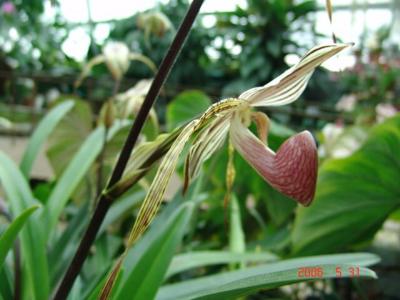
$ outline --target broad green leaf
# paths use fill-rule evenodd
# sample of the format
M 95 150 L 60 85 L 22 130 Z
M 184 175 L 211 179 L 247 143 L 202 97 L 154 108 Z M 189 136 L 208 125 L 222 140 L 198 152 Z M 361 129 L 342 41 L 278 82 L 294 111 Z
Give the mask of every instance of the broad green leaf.
M 300 208 L 296 217 L 292 237 L 294 252 L 298 254 L 311 254 L 332 252 L 347 248 L 352 245 L 370 240 L 388 216 L 400 206 L 400 192 L 399 188 L 400 176 L 400 157 L 398 153 L 400 146 L 400 116 L 397 116 L 374 128 L 371 132 L 368 139 L 360 149 L 352 155 L 344 159 L 337 159 L 327 160 L 320 169 L 316 195 L 314 203 L 307 209 Z
M 261 262 L 273 261 L 278 260 L 277 256 L 271 253 L 266 252 L 242 253 L 236 253 L 225 251 L 198 251 L 196 252 L 192 252 L 176 255 L 173 259 L 168 270 L 166 277 L 169 277 L 181 272 L 183 272 L 194 268 L 212 265 L 234 263 Z
M 45 215 L 48 221 L 46 229 L 49 234 L 53 230 L 62 211 L 68 200 L 91 166 L 100 152 L 102 148 L 104 137 L 104 127 L 99 127 L 90 134 L 90 135 L 84 142 L 77 153 L 76 153 L 63 172 L 47 201 L 45 208 Z
M 131 122 L 127 120 L 117 120 L 114 124 L 109 130 L 107 142 L 104 150 L 103 157 L 103 183 L 104 185 L 111 174 L 114 167 L 119 154 L 124 144 L 125 140 L 128 135 L 131 126 Z
M 146 139 L 150 141 L 155 139 L 160 133 L 160 130 L 158 120 L 155 111 L 151 110 L 151 111 L 148 118 L 147 118 L 145 122 L 142 130 L 141 133 L 142 134 L 146 137 Z
M 44 224 L 42 219 L 38 213 L 31 217 L 21 232 L 21 243 L 22 255 L 26 268 L 26 277 L 28 290 L 25 290 L 25 297 L 36 300 L 47 299 L 49 294 L 49 282 L 48 267 L 46 253 L 46 245 L 43 230 Z M 0 151 L 0 179 L 13 215 L 20 215 L 26 209 L 32 206 L 40 204 L 34 198 L 27 182 L 24 176 L 17 167 L 13 161 Z
M 58 177 L 68 165 L 70 161 L 80 148 L 82 144 L 92 130 L 93 116 L 91 109 L 88 103 L 77 98 L 67 97 L 63 97 L 62 99 L 73 101 L 74 105 L 69 111 L 63 119 L 59 122 L 50 135 L 47 148 L 47 155 L 54 171 Z
M 194 90 L 181 92 L 176 98 L 174 98 L 167 108 L 166 118 L 168 131 L 170 131 L 183 124 L 193 119 L 205 111 L 211 104 L 211 100 L 207 95 L 200 91 Z
M 261 289 L 269 289 L 306 280 L 311 280 L 314 278 L 299 278 L 299 268 L 304 267 L 318 267 L 322 269 L 321 278 L 338 278 L 338 267 L 342 277 L 350 277 L 355 268 L 359 267 L 360 277 L 376 278 L 375 274 L 372 270 L 362 267 L 378 262 L 379 258 L 372 254 L 360 253 L 362 254 L 348 254 L 319 256 L 286 260 L 235 271 L 228 272 L 204 277 L 162 287 L 159 291 L 156 299 L 165 300 L 169 299 L 173 300 L 184 299 L 236 299 L 239 297 L 251 294 Z
M 142 246 L 132 248 L 131 253 L 140 250 L 139 256 L 133 269 L 129 270 L 129 260 L 125 265 L 125 275 L 121 282 L 120 289 L 116 295 L 115 299 L 134 299 L 138 300 L 143 299 L 153 299 L 156 294 L 159 287 L 164 279 L 166 273 L 177 247 L 181 241 L 187 227 L 194 206 L 194 202 L 189 202 L 182 205 L 172 213 L 162 226 L 157 228 L 157 234 L 149 234 L 150 239 L 142 240 Z
M 20 168 L 25 177 L 28 177 L 32 167 L 40 148 L 57 125 L 64 116 L 70 111 L 74 104 L 74 102 L 70 101 L 65 101 L 58 105 L 49 112 L 40 122 L 35 130 L 33 134 L 30 138 L 26 149 L 23 156 L 20 164 Z
M 14 220 L 13 221 L 6 230 L 0 237 L 0 269 L 3 264 L 9 250 L 11 249 L 18 234 L 23 227 L 30 216 L 39 206 L 33 206 L 27 209 Z

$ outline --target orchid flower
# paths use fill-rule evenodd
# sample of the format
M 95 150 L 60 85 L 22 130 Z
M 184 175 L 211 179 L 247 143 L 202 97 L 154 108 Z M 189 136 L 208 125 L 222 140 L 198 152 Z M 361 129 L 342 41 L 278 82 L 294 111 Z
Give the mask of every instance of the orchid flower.
M 137 21 L 137 26 L 144 31 L 145 35 L 145 40 L 148 41 L 151 34 L 153 34 L 160 38 L 164 36 L 167 31 L 173 29 L 173 25 L 166 15 L 159 11 L 150 11 L 152 12 L 143 13 L 138 16 Z
M 290 138 L 282 144 L 276 153 L 267 147 L 267 142 L 269 123 L 268 117 L 262 112 L 254 112 L 251 108 L 285 105 L 296 101 L 304 90 L 313 72 L 316 67 L 348 46 L 347 44 L 328 44 L 315 47 L 306 53 L 298 63 L 269 83 L 263 86 L 250 89 L 244 92 L 237 98 L 231 98 L 215 103 L 198 118 L 192 121 L 185 126 L 163 159 L 142 205 L 135 223 L 129 236 L 128 247 L 136 241 L 146 229 L 156 215 L 163 198 L 168 183 L 176 166 L 178 159 L 190 137 L 197 133 L 186 159 L 185 174 L 186 185 L 197 175 L 203 162 L 209 158 L 223 143 L 226 137 L 229 136 L 231 144 L 256 171 L 273 187 L 279 191 L 306 206 L 310 204 L 314 196 L 317 174 L 317 149 L 312 136 L 308 131 L 304 131 Z M 256 124 L 259 138 L 247 128 L 253 120 Z
M 102 54 L 96 56 L 89 61 L 84 67 L 79 77 L 75 83 L 75 87 L 79 87 L 83 81 L 88 75 L 93 67 L 101 63 L 105 63 L 107 67 L 115 81 L 120 81 L 128 69 L 130 65 L 130 61 L 134 60 L 139 61 L 146 65 L 154 72 L 157 70 L 155 64 L 147 57 L 139 53 L 131 52 L 127 46 L 124 43 L 111 41 L 104 46 L 102 50 Z

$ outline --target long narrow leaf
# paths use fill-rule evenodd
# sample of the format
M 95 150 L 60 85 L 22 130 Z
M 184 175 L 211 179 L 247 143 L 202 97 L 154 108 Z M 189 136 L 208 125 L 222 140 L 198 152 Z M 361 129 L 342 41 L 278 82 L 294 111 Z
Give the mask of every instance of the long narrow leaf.
M 140 259 L 130 273 L 125 272 L 126 278 L 122 283 L 119 291 L 115 299 L 132 299 L 141 300 L 152 299 L 156 296 L 157 291 L 163 280 L 166 272 L 178 245 L 181 241 L 193 210 L 194 204 L 190 202 L 182 205 L 177 211 L 172 214 L 162 229 L 158 233 L 153 240 L 151 240 L 145 252 L 141 255 Z M 133 251 L 138 250 L 133 247 Z
M 57 239 L 56 241 L 52 242 L 51 248 L 49 249 L 48 256 L 49 265 L 53 266 L 49 269 L 50 276 L 50 281 L 52 286 L 56 284 L 60 279 L 60 278 L 67 268 L 70 262 L 71 258 L 76 250 L 80 238 L 86 226 L 88 221 L 89 221 L 87 217 L 89 213 L 89 203 L 85 203 L 80 207 L 78 212 L 74 216 L 68 223 L 68 225 L 63 232 Z
M 30 139 L 21 161 L 20 168 L 25 177 L 28 177 L 34 162 L 39 151 L 41 147 L 47 138 L 60 121 L 70 110 L 73 107 L 74 103 L 73 101 L 65 101 L 51 110 L 41 121 L 33 134 Z
M 13 290 L 12 284 L 11 273 L 9 266 L 3 264 L 3 268 L 0 268 L 0 299 L 12 299 L 13 295 L 12 289 Z
M 93 131 L 82 145 L 58 180 L 56 185 L 52 191 L 46 204 L 45 210 L 45 214 L 48 221 L 47 230 L 48 233 L 53 230 L 64 207 L 74 191 L 85 175 L 100 152 L 103 144 L 104 131 L 104 127 L 100 127 Z
M 91 133 L 74 156 L 61 176 L 58 180 L 56 185 L 52 191 L 46 204 L 45 211 L 45 216 L 48 221 L 47 233 L 49 234 L 54 227 L 60 215 L 68 200 L 71 196 L 88 171 L 99 154 L 102 148 L 104 136 L 104 127 L 100 126 Z M 107 140 L 109 140 L 121 129 L 125 126 L 125 123 L 121 124 L 117 124 L 110 128 L 108 132 Z
M 227 251 L 198 251 L 196 252 L 192 252 L 176 255 L 173 259 L 168 270 L 166 277 L 169 277 L 174 275 L 194 268 L 207 266 L 212 265 L 235 263 L 258 262 L 267 262 L 279 260 L 277 256 L 273 254 L 268 252 L 254 253 L 249 252 L 245 253 L 235 253 Z
M 43 234 L 43 221 L 38 214 L 32 216 L 27 222 L 26 226 L 21 230 L 21 241 L 22 255 L 26 269 L 27 288 L 25 291 L 30 299 L 36 300 L 47 299 L 49 294 L 49 283 L 48 266 L 46 254 L 46 246 Z M 34 198 L 27 182 L 24 176 L 17 167 L 13 161 L 0 151 L 0 179 L 13 215 L 20 215 L 26 209 L 34 205 L 40 204 Z
M 299 275 L 299 268 L 306 267 L 318 267 L 323 271 L 318 277 L 318 279 L 327 278 L 350 277 L 356 274 L 355 270 L 359 271 L 359 277 L 376 278 L 376 274 L 371 270 L 361 266 L 376 263 L 380 259 L 374 255 L 362 253 L 363 254 L 352 254 L 320 256 L 294 259 L 267 264 L 241 270 L 223 273 L 209 276 L 163 287 L 157 295 L 157 299 L 172 299 L 176 300 L 181 299 L 236 299 L 239 297 L 253 293 L 261 289 L 275 288 L 280 286 L 303 281 L 317 279 Z
M 245 235 L 243 229 L 241 219 L 240 207 L 237 198 L 233 193 L 230 205 L 230 226 L 229 245 L 230 251 L 236 253 L 244 253 L 246 249 L 245 239 Z
M 18 234 L 23 227 L 30 216 L 39 206 L 33 206 L 27 209 L 12 222 L 6 230 L 0 237 L 0 269 L 3 264 L 8 252 L 12 247 L 15 240 Z
M 106 230 L 107 227 L 118 220 L 119 220 L 126 214 L 132 213 L 133 207 L 139 204 L 143 200 L 145 196 L 145 192 L 140 190 L 128 195 L 125 195 L 112 206 L 106 216 L 99 230 L 99 235 Z

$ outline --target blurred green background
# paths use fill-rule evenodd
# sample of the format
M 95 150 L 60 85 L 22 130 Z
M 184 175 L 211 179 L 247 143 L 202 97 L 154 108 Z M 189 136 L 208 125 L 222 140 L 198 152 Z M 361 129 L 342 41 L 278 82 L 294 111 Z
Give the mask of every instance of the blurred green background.
M 235 155 L 236 178 L 234 185 L 234 199 L 229 208 L 224 208 L 225 176 L 228 153 L 226 145 L 210 158 L 184 201 L 181 195 L 184 156 L 165 198 L 166 211 L 171 212 L 179 206 L 179 211 L 169 218 L 165 212 L 138 247 L 158 249 L 151 242 L 164 220 L 179 228 L 174 246 L 161 265 L 160 272 L 149 285 L 160 298 L 175 291 L 171 286 L 158 289 L 161 284 L 171 284 L 251 266 L 260 261 L 349 252 L 370 252 L 380 256 L 381 262 L 373 267 L 380 279 L 373 281 L 356 278 L 319 281 L 254 292 L 248 299 L 400 299 L 397 283 L 400 279 L 400 83 L 400 1 L 333 1 L 333 24 L 331 28 L 324 1 L 243 0 L 239 1 L 206 1 L 148 121 L 142 135 L 142 141 L 151 141 L 160 133 L 167 132 L 197 116 L 213 103 L 224 98 L 237 96 L 247 89 L 265 84 L 296 63 L 305 52 L 316 44 L 332 41 L 332 28 L 339 42 L 355 43 L 350 50 L 331 59 L 315 72 L 300 100 L 290 105 L 265 109 L 272 122 L 268 140 L 274 151 L 295 132 L 310 130 L 317 141 L 320 166 L 315 202 L 308 208 L 298 207 L 295 202 L 271 188 L 239 155 Z M 0 0 L 0 149 L 18 164 L 24 156 L 24 150 L 41 120 L 53 109 L 65 104 L 63 115 L 43 137 L 37 159 L 30 169 L 21 164 L 28 190 L 44 206 L 62 194 L 65 200 L 55 231 L 44 248 L 49 261 L 48 288 L 54 287 L 68 263 L 88 220 L 101 186 L 107 179 L 128 130 L 126 125 L 111 133 L 103 144 L 102 125 L 107 122 L 107 103 L 118 99 L 111 123 L 131 124 L 145 93 L 136 85 L 154 75 L 152 69 L 137 60 L 132 62 L 117 86 L 105 63 L 93 66 L 80 86 L 73 85 L 86 64 L 103 53 L 104 46 L 115 41 L 124 43 L 132 53 L 145 55 L 158 67 L 189 5 L 185 0 L 157 1 L 82 1 Z M 154 170 L 119 200 L 104 227 L 73 291 L 72 299 L 88 299 L 123 249 L 124 241 L 148 186 L 154 175 Z M 195 267 L 179 270 L 179 255 L 206 250 L 223 251 L 260 258 L 218 260 L 218 255 L 200 262 Z M 0 295 L 4 300 L 14 298 L 12 260 L 9 256 L 0 273 Z M 3 186 L 0 201 L 0 233 L 17 214 L 10 207 L 9 193 Z M 132 266 L 152 260 L 132 254 L 128 266 Z M 144 292 L 136 299 L 152 298 Z M 0 163 L 8 170 L 6 159 Z M 121 288 L 119 297 L 128 291 Z M 194 207 L 182 206 L 187 201 Z

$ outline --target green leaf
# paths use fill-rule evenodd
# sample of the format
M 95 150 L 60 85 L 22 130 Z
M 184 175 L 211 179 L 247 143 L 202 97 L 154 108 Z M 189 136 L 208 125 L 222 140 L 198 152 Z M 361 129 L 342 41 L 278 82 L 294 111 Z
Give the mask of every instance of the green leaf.
M 234 263 L 259 262 L 275 261 L 279 258 L 271 253 L 267 252 L 257 253 L 258 252 L 250 253 L 251 252 L 243 253 L 236 253 L 225 251 L 199 251 L 195 252 L 192 252 L 176 255 L 173 259 L 168 270 L 166 277 L 169 277 L 181 272 L 183 272 L 194 268 L 212 265 Z
M 46 140 L 47 138 L 63 117 L 70 111 L 74 104 L 74 102 L 70 101 L 65 101 L 51 110 L 40 122 L 35 130 L 33 134 L 30 138 L 26 149 L 23 156 L 20 164 L 20 168 L 25 177 L 28 177 L 32 167 L 40 148 Z
M 160 131 L 158 120 L 156 114 L 151 112 L 149 116 L 146 120 L 144 124 L 143 128 L 141 132 L 146 138 L 146 139 L 150 141 L 153 140 L 159 135 Z
M 193 119 L 197 116 L 205 111 L 211 104 L 211 100 L 207 95 L 200 91 L 194 90 L 181 92 L 176 98 L 174 98 L 167 108 L 166 118 L 168 131 L 170 131 L 183 124 Z
M 48 221 L 47 232 L 53 230 L 62 211 L 68 200 L 71 196 L 75 189 L 84 177 L 100 152 L 103 144 L 104 134 L 104 127 L 99 127 L 91 133 L 89 137 L 84 142 L 77 153 L 74 156 L 58 180 L 56 185 L 50 195 L 45 207 L 45 213 Z
M 164 278 L 166 272 L 175 252 L 177 247 L 181 241 L 193 211 L 194 203 L 190 202 L 182 205 L 171 214 L 164 224 L 157 223 L 163 227 L 157 227 L 157 232 L 149 235 L 141 240 L 141 246 L 133 247 L 130 252 L 135 253 L 139 256 L 133 268 L 129 270 L 129 262 L 124 264 L 125 268 L 124 278 L 122 280 L 120 288 L 115 299 L 134 299 L 138 300 L 143 299 L 153 299 Z
M 68 165 L 70 161 L 80 148 L 83 142 L 92 131 L 93 115 L 89 104 L 77 98 L 65 97 L 68 100 L 73 101 L 74 105 L 72 109 L 70 109 L 65 118 L 61 120 L 51 134 L 48 141 L 47 154 L 52 167 L 56 175 L 59 176 Z
M 75 281 L 73 286 L 69 294 L 68 299 L 69 300 L 78 300 L 82 299 L 81 295 L 82 285 L 83 285 L 82 280 L 80 276 L 78 276 Z
M 74 254 L 78 246 L 79 240 L 89 220 L 88 216 L 89 214 L 89 202 L 86 202 L 78 208 L 78 210 L 68 222 L 67 226 L 64 230 L 51 244 L 48 253 L 48 257 L 49 265 L 51 265 L 50 274 L 50 278 L 52 286 L 58 283 L 58 282 L 70 263 L 71 258 Z
M 398 187 L 400 180 L 400 157 L 398 153 L 400 146 L 400 116 L 397 116 L 374 128 L 364 145 L 351 156 L 344 159 L 336 159 L 328 160 L 320 169 L 315 201 L 308 209 L 300 208 L 296 217 L 292 238 L 295 253 L 304 255 L 318 253 L 326 253 L 348 248 L 352 245 L 370 240 L 388 216 L 400 206 L 400 191 Z
M 122 199 L 116 201 L 109 210 L 99 230 L 99 235 L 106 230 L 106 228 L 115 222 L 123 219 L 124 215 L 129 214 L 131 215 L 133 211 L 133 207 L 139 204 L 144 199 L 145 195 L 145 191 L 135 191 L 135 192 L 127 195 L 123 195 Z
M 105 284 L 107 280 L 107 274 L 105 277 L 100 280 L 94 289 L 89 293 L 87 297 L 84 297 L 84 299 L 91 300 L 98 300 L 99 298 L 99 294 L 101 293 L 102 289 Z M 117 282 L 114 283 L 114 288 L 117 288 Z M 120 269 L 120 274 L 122 273 L 123 273 L 123 268 L 121 271 Z
M 6 264 L 1 268 L 0 269 L 0 299 L 12 299 L 13 297 L 12 275 L 11 273 L 12 273 L 8 265 Z
M 13 221 L 6 230 L 0 237 L 0 269 L 3 264 L 9 250 L 11 249 L 18 234 L 23 227 L 30 216 L 39 206 L 33 206 L 27 209 L 14 220 Z
M 120 253 L 121 246 L 123 246 L 122 238 L 112 235 L 108 235 L 104 234 L 99 237 L 94 245 L 96 252 L 92 255 L 87 258 L 84 266 L 81 272 L 82 276 L 86 279 L 85 282 L 85 290 L 91 290 L 96 287 L 98 282 L 113 266 L 113 260 L 109 258 L 117 257 Z
M 379 258 L 372 254 L 361 253 L 359 254 L 346 254 L 321 256 L 293 259 L 262 265 L 255 267 L 208 276 L 162 287 L 157 295 L 157 299 L 163 300 L 172 299 L 176 300 L 181 299 L 236 299 L 239 297 L 251 294 L 261 289 L 269 289 L 306 280 L 311 280 L 314 278 L 299 278 L 299 268 L 306 267 L 318 267 L 322 269 L 323 273 L 320 278 L 337 278 L 337 268 L 340 268 L 341 273 L 341 277 L 351 277 L 351 268 L 359 267 L 360 277 L 376 278 L 375 274 L 372 270 L 362 267 L 378 262 Z
M 236 197 L 233 193 L 230 205 L 230 226 L 229 245 L 230 251 L 236 253 L 243 253 L 246 251 L 245 236 L 242 226 L 240 208 Z
M 49 282 L 48 267 L 46 253 L 46 245 L 43 233 L 43 220 L 38 213 L 31 217 L 21 232 L 21 242 L 22 256 L 26 269 L 27 288 L 23 291 L 32 299 L 39 300 L 48 298 L 49 292 Z M 32 206 L 40 204 L 34 198 L 24 175 L 22 174 L 13 161 L 0 151 L 0 179 L 13 215 L 20 215 L 26 209 Z
M 107 275 L 102 278 L 102 279 L 88 295 L 87 297 L 82 297 L 83 299 L 90 300 L 97 300 L 99 299 L 99 295 L 101 292 L 103 287 L 106 283 L 107 279 Z M 114 297 L 116 292 L 119 287 L 121 282 L 121 278 L 123 277 L 124 271 L 125 270 L 121 269 L 118 274 L 116 280 L 115 280 L 113 289 L 110 296 L 111 300 Z

